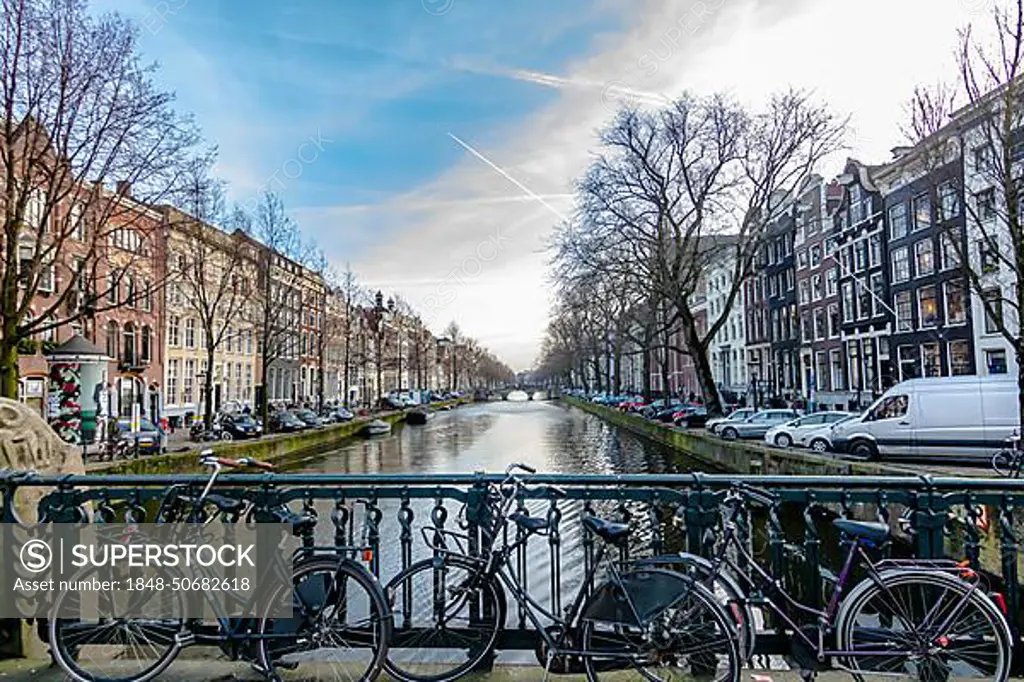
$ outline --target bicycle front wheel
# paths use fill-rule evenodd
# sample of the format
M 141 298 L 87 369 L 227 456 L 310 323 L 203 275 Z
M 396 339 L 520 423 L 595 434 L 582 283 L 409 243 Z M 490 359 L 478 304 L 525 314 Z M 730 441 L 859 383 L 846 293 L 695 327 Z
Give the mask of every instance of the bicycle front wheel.
M 259 623 L 259 659 L 264 669 L 282 680 L 370 682 L 377 677 L 382 667 L 391 633 L 391 619 L 382 590 L 376 580 L 358 564 L 338 559 L 316 559 L 295 566 L 291 591 L 292 618 L 262 618 Z M 283 586 L 271 599 L 270 604 L 287 597 Z
M 923 570 L 882 572 L 880 582 L 867 581 L 856 588 L 844 602 L 837 620 L 837 648 L 847 653 L 846 664 L 852 672 L 867 675 L 873 674 L 926 681 L 973 678 L 1003 682 L 1008 678 L 1012 650 L 1008 626 L 997 608 L 989 598 L 968 583 L 949 574 Z
M 50 619 L 48 625 L 51 653 L 55 661 L 70 679 L 80 682 L 145 682 L 154 679 L 170 665 L 180 651 L 178 635 L 184 631 L 183 620 L 174 618 L 94 617 L 83 615 L 78 618 Z M 123 593 L 116 594 L 66 590 L 58 595 L 54 605 L 55 612 L 106 613 L 182 612 L 180 592 L 133 591 L 128 594 L 126 602 L 120 602 Z M 88 582 L 110 579 L 99 568 L 90 567 L 76 574 L 71 582 Z M 175 604 L 158 604 L 156 600 L 172 600 Z
M 458 556 L 444 556 L 415 563 L 390 581 L 385 590 L 394 616 L 394 633 L 385 668 L 392 677 L 413 682 L 445 682 L 456 679 L 479 665 L 493 650 L 498 633 L 505 621 L 505 604 L 502 589 L 495 581 L 482 578 L 480 564 Z
M 619 604 L 624 602 L 623 588 L 613 587 L 608 595 L 596 590 L 583 608 L 583 614 L 601 614 L 595 617 L 584 616 L 580 634 L 584 658 L 584 668 L 589 682 L 597 682 L 601 673 L 607 671 L 607 678 L 620 680 L 621 670 L 631 671 L 647 682 L 677 682 L 699 680 L 719 682 L 738 682 L 742 666 L 738 638 L 731 619 L 717 599 L 708 589 L 691 579 L 670 571 L 642 569 L 622 576 L 629 600 L 638 611 L 652 610 L 657 614 L 640 624 L 598 620 L 609 615 L 605 607 L 593 605 L 594 600 L 607 599 Z M 658 604 L 668 598 L 670 603 Z M 632 610 L 616 609 L 618 613 Z

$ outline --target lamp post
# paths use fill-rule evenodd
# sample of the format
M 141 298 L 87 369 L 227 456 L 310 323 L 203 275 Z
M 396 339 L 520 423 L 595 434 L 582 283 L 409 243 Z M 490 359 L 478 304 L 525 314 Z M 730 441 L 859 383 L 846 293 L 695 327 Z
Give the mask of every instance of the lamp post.
M 378 290 L 375 296 L 375 304 L 372 310 L 372 320 L 376 336 L 376 348 L 375 359 L 377 380 L 376 383 L 376 402 L 379 406 L 380 401 L 383 396 L 383 375 L 382 371 L 383 367 L 382 356 L 383 334 L 383 315 L 385 310 L 382 291 Z

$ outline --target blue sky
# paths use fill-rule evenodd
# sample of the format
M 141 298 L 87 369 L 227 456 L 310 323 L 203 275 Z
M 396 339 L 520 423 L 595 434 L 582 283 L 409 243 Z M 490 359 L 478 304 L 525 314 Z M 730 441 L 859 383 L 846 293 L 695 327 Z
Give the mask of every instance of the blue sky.
M 789 85 L 812 90 L 851 118 L 850 154 L 869 162 L 884 161 L 899 139 L 902 105 L 916 83 L 930 83 L 948 71 L 956 28 L 982 16 L 984 0 L 705 0 L 95 0 L 93 7 L 117 10 L 141 23 L 141 49 L 162 65 L 159 79 L 178 94 L 181 109 L 194 112 L 208 140 L 220 148 L 219 174 L 229 182 L 233 199 L 244 202 L 266 186 L 279 191 L 291 214 L 339 267 L 349 263 L 366 285 L 406 297 L 438 332 L 452 319 L 519 370 L 535 361 L 551 304 L 546 247 L 553 227 L 572 211 L 572 185 L 597 149 L 596 131 L 613 117 L 624 89 L 642 104 L 689 89 L 701 92 L 724 91 L 752 104 Z

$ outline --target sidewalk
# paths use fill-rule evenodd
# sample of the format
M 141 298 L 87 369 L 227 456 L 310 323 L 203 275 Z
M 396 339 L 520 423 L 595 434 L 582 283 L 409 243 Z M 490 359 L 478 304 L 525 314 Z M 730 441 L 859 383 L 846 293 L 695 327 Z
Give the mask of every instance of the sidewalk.
M 159 676 L 160 682 L 225 682 L 235 680 L 247 682 L 255 682 L 266 679 L 251 670 L 247 664 L 218 660 L 187 660 L 184 653 L 170 668 Z M 19 659 L 0 662 L 0 680 L 7 682 L 62 682 L 65 678 L 62 672 L 45 661 Z M 542 682 L 543 670 L 536 666 L 502 666 L 487 674 L 468 675 L 462 679 L 473 682 Z M 798 673 L 787 671 L 744 671 L 740 682 L 753 682 L 755 674 L 759 682 L 802 682 Z M 636 672 L 622 671 L 612 674 L 601 673 L 601 679 L 611 682 L 636 681 Z M 850 676 L 846 673 L 831 671 L 817 675 L 817 682 L 849 682 Z M 560 676 L 551 675 L 551 681 L 582 682 L 586 678 L 582 675 Z M 384 681 L 390 679 L 385 673 L 378 680 Z

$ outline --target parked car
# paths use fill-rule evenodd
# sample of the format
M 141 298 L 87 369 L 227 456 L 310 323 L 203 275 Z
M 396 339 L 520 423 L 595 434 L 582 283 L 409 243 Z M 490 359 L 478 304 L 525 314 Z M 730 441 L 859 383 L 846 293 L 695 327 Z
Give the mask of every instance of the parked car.
M 270 431 L 282 433 L 301 431 L 309 427 L 306 423 L 300 419 L 292 412 L 285 410 L 281 410 L 270 415 L 269 420 Z
M 658 399 L 653 401 L 640 410 L 642 415 L 646 418 L 651 419 L 655 418 L 655 415 L 666 410 L 677 410 L 683 403 L 677 399 Z
M 221 437 L 222 440 L 228 440 L 252 438 L 257 438 L 262 435 L 262 428 L 252 416 L 247 414 L 242 413 L 240 414 L 226 414 L 222 416 L 219 421 L 222 430 Z
M 727 421 L 741 421 L 752 415 L 757 411 L 753 408 L 740 408 L 726 414 L 729 416 L 707 420 L 705 427 L 710 433 L 718 433 L 718 426 Z
M 618 409 L 628 412 L 635 412 L 640 411 L 646 407 L 648 403 L 642 396 L 635 396 L 633 397 L 629 397 L 618 404 Z
M 332 423 L 341 423 L 349 421 L 354 418 L 354 414 L 346 408 L 342 406 L 338 406 L 331 409 L 327 415 Z
M 133 447 L 137 442 L 139 454 L 160 454 L 164 448 L 164 432 L 157 426 L 147 419 L 141 417 L 138 424 L 139 429 L 136 433 L 132 433 L 132 418 L 120 418 L 117 422 L 118 432 L 121 440 Z
M 674 416 L 679 410 L 679 405 L 671 405 L 673 406 L 662 407 L 657 409 L 652 412 L 648 412 L 649 416 L 648 418 L 657 421 L 664 423 L 672 423 Z
M 798 444 L 802 446 L 807 447 L 816 452 L 822 453 L 834 450 L 831 439 L 834 426 L 853 419 L 859 419 L 861 414 L 851 413 L 846 418 L 841 421 L 819 427 L 803 434 Z
M 853 416 L 853 413 L 837 411 L 823 411 L 810 414 L 771 428 L 766 433 L 764 437 L 767 443 L 781 447 L 790 447 L 796 444 L 801 445 L 806 443 L 805 437 L 807 433 L 820 430 L 824 426 L 829 426 Z
M 700 405 L 690 407 L 673 415 L 673 423 L 677 426 L 688 428 L 700 428 L 705 426 L 708 420 L 708 412 L 705 406 Z
M 782 424 L 795 419 L 801 415 L 794 410 L 788 410 L 770 409 L 757 412 L 740 421 L 729 420 L 718 425 L 718 434 L 727 439 L 748 438 L 763 438 L 766 432 L 774 426 Z
M 324 424 L 323 420 L 311 410 L 307 409 L 303 409 L 295 412 L 295 416 L 309 427 L 314 428 L 323 428 Z
M 987 458 L 1005 445 L 1005 441 L 1020 425 L 1018 410 L 1019 390 L 1015 378 L 1001 376 L 993 377 L 961 376 L 909 380 L 892 387 L 859 418 L 833 425 L 831 439 L 834 450 L 870 459 L 906 456 L 930 458 L 958 456 L 983 456 Z

